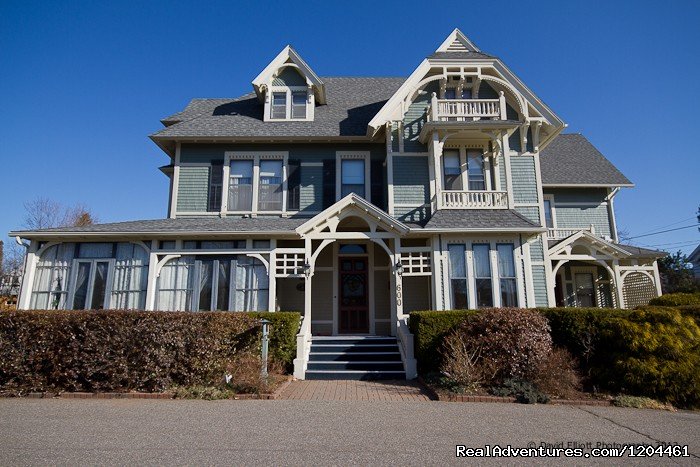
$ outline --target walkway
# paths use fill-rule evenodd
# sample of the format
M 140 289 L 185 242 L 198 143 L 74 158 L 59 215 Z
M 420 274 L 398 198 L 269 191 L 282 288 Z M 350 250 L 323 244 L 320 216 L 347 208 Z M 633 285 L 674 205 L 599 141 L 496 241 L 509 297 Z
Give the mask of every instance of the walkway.
M 430 397 L 416 382 L 408 381 L 367 381 L 345 380 L 305 380 L 303 381 L 292 381 L 282 393 L 280 399 L 342 401 L 429 401 Z

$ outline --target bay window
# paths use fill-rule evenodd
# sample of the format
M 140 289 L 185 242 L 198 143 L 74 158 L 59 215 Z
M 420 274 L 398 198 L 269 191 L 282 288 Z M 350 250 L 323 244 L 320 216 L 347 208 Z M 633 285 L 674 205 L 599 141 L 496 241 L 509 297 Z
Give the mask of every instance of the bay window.
M 476 304 L 477 308 L 489 307 L 493 307 L 493 298 L 492 275 L 490 259 L 490 244 L 473 244 L 472 248 L 473 252 L 474 271 L 475 281 Z
M 497 244 L 498 267 L 501 301 L 500 307 L 517 307 L 517 295 L 516 278 L 514 258 L 514 244 Z
M 466 246 L 463 244 L 448 244 L 450 275 L 450 282 L 452 305 L 452 309 L 469 309 L 468 292 L 468 283 L 466 263 Z

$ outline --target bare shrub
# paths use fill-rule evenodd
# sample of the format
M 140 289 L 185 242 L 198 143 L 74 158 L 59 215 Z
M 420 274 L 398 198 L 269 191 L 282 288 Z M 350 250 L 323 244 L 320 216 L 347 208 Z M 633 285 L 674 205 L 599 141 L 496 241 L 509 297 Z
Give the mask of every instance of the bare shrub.
M 456 384 L 467 390 L 474 389 L 480 385 L 483 381 L 483 375 L 481 366 L 479 362 L 480 356 L 480 349 L 475 346 L 468 345 L 466 341 L 457 333 L 453 333 L 446 337 L 443 351 L 445 356 L 441 371 Z
M 578 363 L 574 357 L 565 349 L 561 348 L 554 348 L 550 354 L 540 363 L 534 376 L 533 381 L 541 391 L 546 393 L 551 396 L 563 398 L 576 398 L 581 388 L 581 384 L 580 377 L 577 371 Z

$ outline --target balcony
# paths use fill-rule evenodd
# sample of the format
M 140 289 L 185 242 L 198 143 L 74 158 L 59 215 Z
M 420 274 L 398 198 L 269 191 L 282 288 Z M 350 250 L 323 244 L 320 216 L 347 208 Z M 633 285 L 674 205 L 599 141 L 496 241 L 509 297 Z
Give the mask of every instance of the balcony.
M 450 190 L 440 192 L 440 205 L 437 209 L 508 209 L 508 199 L 507 192 L 503 191 L 454 191 Z
M 428 122 L 435 122 L 460 121 L 464 122 L 477 121 L 482 119 L 491 120 L 506 120 L 506 102 L 503 94 L 497 99 L 438 99 L 434 92 L 428 112 Z

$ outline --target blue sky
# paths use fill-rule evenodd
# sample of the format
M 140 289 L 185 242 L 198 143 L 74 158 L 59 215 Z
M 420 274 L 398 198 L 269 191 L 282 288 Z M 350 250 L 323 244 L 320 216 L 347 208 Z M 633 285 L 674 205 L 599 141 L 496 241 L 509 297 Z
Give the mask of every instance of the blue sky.
M 498 56 L 570 125 L 568 131 L 583 133 L 637 185 L 620 193 L 616 199 L 619 227 L 634 235 L 692 224 L 700 199 L 697 115 L 700 103 L 700 1 L 621 2 L 487 2 L 476 8 L 471 2 L 293 2 L 198 2 L 14 1 L 0 0 L 0 159 L 3 175 L 0 185 L 0 233 L 23 226 L 23 203 L 40 195 L 68 204 L 82 202 L 90 206 L 102 222 L 165 217 L 167 205 L 167 178 L 156 169 L 169 160 L 146 136 L 162 127 L 158 120 L 183 108 L 192 97 L 233 97 L 251 90 L 250 80 L 289 42 L 320 75 L 406 76 L 457 26 L 485 51 Z M 700 240 L 697 228 L 637 239 L 637 244 L 690 252 Z

